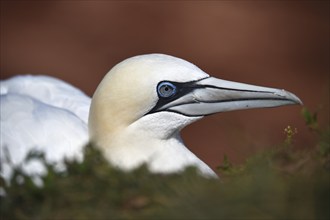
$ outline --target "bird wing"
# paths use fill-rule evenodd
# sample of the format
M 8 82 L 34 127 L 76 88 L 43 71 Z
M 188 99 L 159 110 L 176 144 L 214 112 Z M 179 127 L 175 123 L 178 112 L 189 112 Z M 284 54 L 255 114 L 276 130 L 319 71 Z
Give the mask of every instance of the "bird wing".
M 2 174 L 6 179 L 10 177 L 12 171 L 10 163 L 15 166 L 22 165 L 27 154 L 32 150 L 44 152 L 46 160 L 56 164 L 60 168 L 64 158 L 82 160 L 82 148 L 88 141 L 88 134 L 87 123 L 90 104 L 90 98 L 74 87 L 60 80 L 45 76 L 18 76 L 8 80 L 0 81 L 1 94 L 0 99 L 0 122 L 1 126 L 0 133 L 0 148 L 1 170 Z M 28 164 L 24 164 L 23 171 L 30 175 L 43 173 L 44 169 L 41 165 L 32 161 Z M 9 155 L 10 162 L 7 160 Z
M 33 98 L 41 102 L 50 106 L 56 107 L 67 110 L 75 114 L 83 121 L 87 124 L 88 121 L 89 109 L 91 101 L 91 98 L 86 95 L 80 90 L 73 86 L 59 79 L 53 77 L 38 75 L 40 76 L 24 75 L 20 76 L 16 76 L 9 79 L 0 81 L 0 95 L 9 94 L 18 94 Z

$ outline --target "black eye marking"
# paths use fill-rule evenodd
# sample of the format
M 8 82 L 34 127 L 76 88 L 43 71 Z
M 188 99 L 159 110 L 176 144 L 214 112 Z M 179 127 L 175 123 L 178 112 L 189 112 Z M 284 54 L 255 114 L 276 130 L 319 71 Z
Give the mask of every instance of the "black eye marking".
M 157 92 L 159 96 L 163 98 L 167 98 L 171 97 L 176 94 L 177 90 L 177 88 L 174 84 L 170 82 L 165 81 L 160 83 L 159 83 L 157 87 Z
M 202 85 L 196 85 L 196 83 L 200 80 L 196 80 L 196 81 L 183 82 L 163 81 L 159 82 L 156 88 L 156 89 L 159 99 L 155 106 L 147 113 L 145 114 L 151 114 L 156 112 L 163 111 L 161 108 L 165 105 L 183 96 L 196 89 L 205 87 Z

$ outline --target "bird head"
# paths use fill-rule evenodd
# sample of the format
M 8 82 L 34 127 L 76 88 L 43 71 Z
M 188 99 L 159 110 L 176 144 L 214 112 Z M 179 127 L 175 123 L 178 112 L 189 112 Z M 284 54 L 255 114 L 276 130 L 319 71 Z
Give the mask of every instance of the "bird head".
M 163 54 L 151 54 L 132 57 L 123 61 L 112 68 L 99 85 L 92 99 L 89 121 L 90 138 L 99 145 L 106 147 L 113 144 L 119 134 L 132 131 L 127 137 L 135 141 L 138 136 L 150 139 L 166 140 L 177 134 L 185 126 L 207 115 L 222 112 L 243 109 L 280 106 L 301 103 L 298 97 L 291 93 L 283 90 L 238 83 L 219 79 L 210 76 L 193 64 L 182 59 Z

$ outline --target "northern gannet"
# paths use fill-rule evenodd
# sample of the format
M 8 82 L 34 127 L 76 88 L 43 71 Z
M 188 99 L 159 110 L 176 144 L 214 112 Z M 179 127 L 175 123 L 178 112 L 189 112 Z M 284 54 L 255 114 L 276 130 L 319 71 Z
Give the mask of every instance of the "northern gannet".
M 53 81 L 52 89 L 45 87 L 46 92 L 38 88 L 38 83 L 32 76 L 27 84 L 34 84 L 32 92 L 28 85 L 25 89 L 20 84 L 25 80 L 15 78 L 1 83 L 1 128 L 1 150 L 7 147 L 16 164 L 21 163 L 23 156 L 18 151 L 24 152 L 32 147 L 26 144 L 33 143 L 45 152 L 46 156 L 55 162 L 60 162 L 65 157 L 74 158 L 81 157 L 83 144 L 89 140 L 97 145 L 111 164 L 125 170 L 131 170 L 146 162 L 151 171 L 163 173 L 178 172 L 190 165 L 196 166 L 201 173 L 206 176 L 217 176 L 214 172 L 185 146 L 180 136 L 181 129 L 207 115 L 234 110 L 287 105 L 294 104 L 301 104 L 300 98 L 291 93 L 283 90 L 257 86 L 223 80 L 212 77 L 190 62 L 172 56 L 161 54 L 149 54 L 129 58 L 114 66 L 105 76 L 96 90 L 91 101 L 88 122 L 89 136 L 87 132 L 87 124 L 86 117 L 88 113 L 90 99 L 73 87 L 61 81 L 44 77 L 46 81 Z M 66 88 L 66 94 L 61 96 L 63 89 L 58 89 L 59 84 Z M 82 110 L 83 114 L 76 113 L 79 106 Z M 55 139 L 57 144 L 51 143 Z

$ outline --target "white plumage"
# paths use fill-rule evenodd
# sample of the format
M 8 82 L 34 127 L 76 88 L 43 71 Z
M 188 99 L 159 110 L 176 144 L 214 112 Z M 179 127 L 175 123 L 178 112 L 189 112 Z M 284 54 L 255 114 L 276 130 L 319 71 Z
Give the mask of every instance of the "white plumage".
M 179 133 L 182 128 L 206 115 L 226 111 L 241 109 L 276 106 L 301 103 L 300 99 L 291 93 L 281 90 L 238 83 L 222 80 L 211 77 L 194 65 L 181 59 L 166 55 L 158 54 L 150 54 L 130 58 L 116 65 L 104 78 L 98 87 L 92 100 L 79 90 L 60 80 L 45 76 L 19 76 L 1 82 L 1 143 L 0 141 L 2 174 L 7 178 L 12 174 L 5 157 L 4 148 L 8 149 L 9 155 L 15 165 L 20 165 L 29 150 L 36 149 L 44 151 L 48 161 L 56 162 L 61 170 L 61 162 L 64 157 L 82 160 L 82 148 L 89 141 L 95 143 L 102 151 L 107 159 L 114 165 L 124 170 L 132 170 L 143 163 L 147 163 L 151 171 L 164 173 L 181 171 L 185 167 L 189 165 L 195 165 L 204 176 L 216 176 L 208 166 L 185 147 Z M 24 166 L 24 171 L 31 174 L 44 172 L 40 164 L 33 163 Z
M 89 110 L 91 99 L 79 90 L 68 84 L 60 80 L 46 76 L 17 76 L 10 79 L 1 81 L 0 116 L 1 125 L 0 134 L 0 155 L 2 171 L 2 175 L 7 179 L 11 174 L 11 168 L 9 162 L 16 166 L 21 164 L 29 151 L 36 150 L 45 152 L 46 159 L 50 162 L 60 162 L 56 164 L 61 168 L 61 162 L 64 157 L 71 158 L 82 159 L 82 148 L 88 141 L 88 132 L 87 125 Z M 44 173 L 44 168 L 37 160 L 32 160 L 28 163 L 25 163 L 22 167 L 25 172 L 31 175 Z M 11 161 L 7 161 L 6 148 L 8 151 Z

